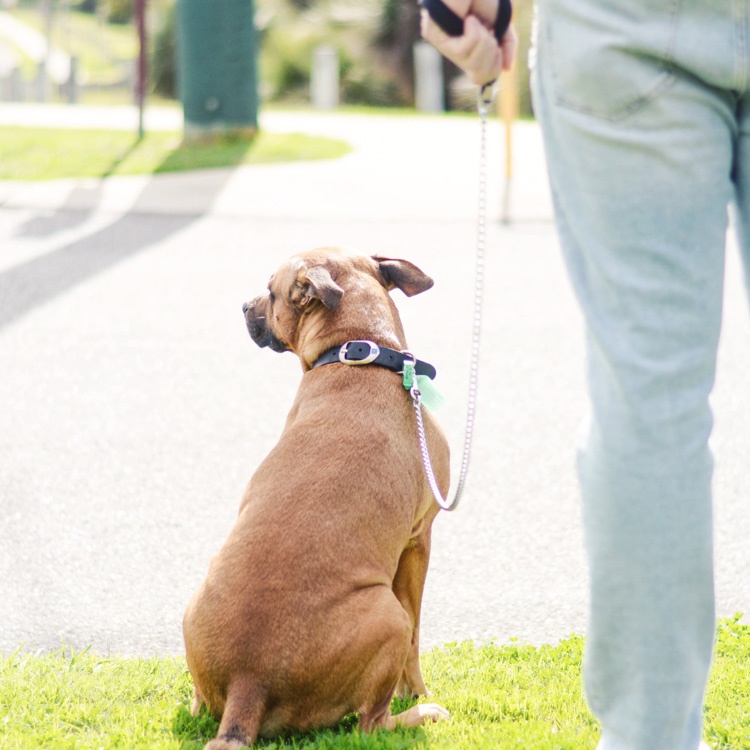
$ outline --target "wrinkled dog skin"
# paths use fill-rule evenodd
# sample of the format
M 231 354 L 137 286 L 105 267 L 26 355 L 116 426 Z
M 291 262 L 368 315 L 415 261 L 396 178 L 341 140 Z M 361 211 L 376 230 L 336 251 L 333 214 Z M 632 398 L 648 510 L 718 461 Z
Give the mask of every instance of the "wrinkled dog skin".
M 350 712 L 358 712 L 360 729 L 413 726 L 448 716 L 441 706 L 422 703 L 394 717 L 389 710 L 393 695 L 426 695 L 419 663 L 419 624 L 422 593 L 429 560 L 431 525 L 439 509 L 429 491 L 420 457 L 412 405 L 398 374 L 378 366 L 351 366 L 339 363 L 311 368 L 322 352 L 347 340 L 367 339 L 399 351 L 407 347 L 401 322 L 388 291 L 398 288 L 410 297 L 432 287 L 432 279 L 407 261 L 357 255 L 329 247 L 291 257 L 273 276 L 265 293 L 243 306 L 248 331 L 258 346 L 296 353 L 305 372 L 279 441 L 253 475 L 242 498 L 237 522 L 219 553 L 212 560 L 207 578 L 191 600 L 184 617 L 186 656 L 195 685 L 194 714 L 203 702 L 221 722 L 217 738 L 208 743 L 207 750 L 237 748 L 288 729 L 303 731 L 333 725 Z M 449 486 L 449 455 L 445 438 L 430 414 L 425 412 L 426 430 L 436 476 L 444 494 Z

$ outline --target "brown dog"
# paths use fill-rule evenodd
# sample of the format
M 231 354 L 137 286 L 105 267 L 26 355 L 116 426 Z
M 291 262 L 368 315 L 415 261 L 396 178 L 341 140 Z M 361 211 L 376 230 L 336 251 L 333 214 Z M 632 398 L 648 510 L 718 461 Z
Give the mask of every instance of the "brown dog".
M 250 335 L 259 346 L 298 354 L 305 372 L 279 442 L 258 468 L 242 497 L 238 520 L 185 613 L 183 625 L 187 659 L 195 685 L 194 714 L 203 702 L 221 721 L 218 735 L 205 750 L 224 750 L 252 744 L 258 736 L 272 736 L 285 729 L 302 730 L 333 725 L 350 712 L 358 712 L 362 730 L 413 726 L 448 715 L 438 705 L 417 705 L 395 717 L 389 712 L 393 695 L 426 695 L 419 664 L 418 634 L 422 593 L 429 560 L 431 525 L 439 509 L 431 495 L 421 461 L 412 404 L 399 375 L 384 365 L 350 366 L 376 350 L 362 343 L 323 366 L 314 366 L 325 352 L 352 340 L 364 340 L 399 351 L 407 347 L 401 323 L 388 291 L 398 286 L 409 297 L 431 288 L 433 281 L 407 261 L 356 255 L 327 247 L 290 258 L 272 277 L 266 293 L 243 306 Z M 449 485 L 449 453 L 443 433 L 427 412 L 425 426 L 436 477 L 444 494 Z

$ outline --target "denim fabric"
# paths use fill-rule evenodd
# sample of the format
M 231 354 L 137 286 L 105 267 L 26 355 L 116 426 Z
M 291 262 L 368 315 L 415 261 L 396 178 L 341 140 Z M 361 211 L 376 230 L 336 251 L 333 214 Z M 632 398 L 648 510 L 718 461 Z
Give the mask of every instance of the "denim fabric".
M 697 750 L 701 736 L 703 695 L 712 655 L 714 623 L 710 434 L 713 420 L 708 398 L 713 386 L 721 318 L 728 205 L 734 201 L 746 269 L 750 255 L 750 4 L 747 0 L 538 0 L 536 63 L 532 84 L 536 113 L 542 125 L 560 238 L 569 274 L 586 321 L 588 381 L 592 407 L 579 457 L 586 544 L 591 578 L 591 600 L 584 671 L 587 700 L 603 726 L 599 750 Z

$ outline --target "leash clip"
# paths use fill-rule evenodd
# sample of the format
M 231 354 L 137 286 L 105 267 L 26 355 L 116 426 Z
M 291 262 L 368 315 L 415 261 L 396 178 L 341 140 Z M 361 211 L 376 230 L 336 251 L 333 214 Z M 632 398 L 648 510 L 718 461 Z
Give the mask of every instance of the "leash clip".
M 490 109 L 494 96 L 494 88 L 495 80 L 483 85 L 478 89 L 477 96 L 477 106 L 480 116 L 485 117 L 489 114 Z

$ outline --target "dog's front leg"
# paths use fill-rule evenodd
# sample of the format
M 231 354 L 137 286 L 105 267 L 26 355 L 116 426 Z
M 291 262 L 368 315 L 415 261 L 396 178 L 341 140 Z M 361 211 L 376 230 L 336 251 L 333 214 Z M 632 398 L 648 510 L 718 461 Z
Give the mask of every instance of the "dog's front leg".
M 430 551 L 430 531 L 428 526 L 402 553 L 393 583 L 393 592 L 409 616 L 412 626 L 411 646 L 403 674 L 400 678 L 396 694 L 405 698 L 429 694 L 422 677 L 419 661 L 419 631 L 422 597 L 428 567 Z

